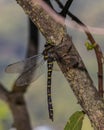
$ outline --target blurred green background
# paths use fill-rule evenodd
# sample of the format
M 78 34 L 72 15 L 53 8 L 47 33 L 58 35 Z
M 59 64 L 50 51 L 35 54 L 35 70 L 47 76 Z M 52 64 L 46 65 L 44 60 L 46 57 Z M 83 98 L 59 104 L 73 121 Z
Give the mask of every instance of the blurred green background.
M 39 126 L 43 126 L 47 125 L 51 127 L 52 129 L 53 130 L 63 130 L 64 127 L 67 121 L 71 114 L 78 110 L 81 110 L 80 106 L 77 103 L 76 97 L 75 97 L 66 80 L 61 72 L 54 72 L 53 74 L 52 85 L 52 94 L 54 109 L 54 120 L 53 124 L 48 118 L 47 102 L 46 95 L 46 76 L 47 72 L 45 71 L 36 81 L 32 83 L 27 92 L 25 95 L 26 100 L 28 109 L 33 127 Z M 16 79 L 19 76 L 15 74 L 8 74 L 4 71 L 6 66 L 11 63 L 24 59 L 26 53 L 28 37 L 28 23 L 27 16 L 26 16 L 21 8 L 15 1 L 11 0 L 0 0 L 0 82 L 4 84 L 5 87 L 9 90 L 11 90 L 13 83 Z M 100 2 L 97 0 L 74 0 L 70 9 L 70 11 L 74 13 L 78 18 L 90 26 L 104 28 L 104 1 L 100 0 Z M 96 59 L 93 51 L 89 52 L 85 49 L 84 43 L 87 39 L 85 34 L 83 32 L 79 32 L 78 30 L 70 28 L 67 27 L 67 30 L 72 37 L 73 41 L 75 44 L 83 60 L 96 86 L 97 86 L 97 68 Z M 2 101 L 0 101 L 0 130 L 9 130 L 12 125 L 13 121 L 11 112 L 6 103 Z M 93 35 L 96 40 L 100 45 L 102 49 L 102 51 L 104 50 L 104 46 L 103 44 L 104 40 L 104 36 L 99 34 L 93 34 Z M 90 130 L 92 129 L 90 125 L 89 126 L 89 121 L 86 116 L 84 123 L 83 130 L 89 129 Z M 44 44 L 41 34 L 40 35 L 40 45 L 39 52 L 42 52 L 43 42 Z M 57 11 L 60 11 L 54 0 L 52 0 L 53 5 L 54 4 Z M 70 22 L 70 18 L 68 17 L 68 18 Z M 65 3 L 66 0 L 63 2 Z

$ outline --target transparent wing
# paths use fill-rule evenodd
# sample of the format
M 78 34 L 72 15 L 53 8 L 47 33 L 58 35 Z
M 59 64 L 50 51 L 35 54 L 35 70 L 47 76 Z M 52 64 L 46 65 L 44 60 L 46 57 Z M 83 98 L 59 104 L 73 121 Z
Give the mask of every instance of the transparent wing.
M 42 63 L 40 63 L 35 66 L 34 65 L 28 70 L 24 72 L 20 75 L 16 81 L 16 85 L 19 86 L 23 86 L 28 85 L 32 82 L 36 80 L 43 74 L 45 70 L 47 70 L 46 66 L 47 68 L 47 64 L 46 63 L 48 62 L 44 62 L 44 58 L 41 62 Z M 55 71 L 59 71 L 60 70 L 56 62 L 54 64 L 53 70 Z
M 26 71 L 33 66 L 37 66 L 35 65 L 38 64 L 40 59 L 42 59 L 38 57 L 42 57 L 43 58 L 42 54 L 37 54 L 39 55 L 35 55 L 29 58 L 24 59 L 26 60 L 19 61 L 15 63 L 11 64 L 6 67 L 5 72 L 10 73 L 20 73 Z
M 32 82 L 39 78 L 40 76 L 41 75 L 45 72 L 43 71 L 47 69 L 44 68 L 48 66 L 47 65 L 42 63 L 44 63 L 44 60 L 42 54 L 37 54 L 39 55 L 35 55 L 29 58 L 24 59 L 26 60 L 19 61 L 15 63 L 8 65 L 5 70 L 7 73 L 21 73 L 21 74 L 16 81 L 16 85 L 19 86 L 23 86 L 28 85 Z M 60 70 L 56 62 L 55 61 L 53 69 L 54 71 L 58 71 Z
M 41 64 L 37 64 L 35 67 L 34 65 L 30 68 L 28 68 L 30 69 L 26 71 L 21 74 L 16 81 L 16 85 L 19 86 L 23 86 L 28 85 L 32 82 L 38 79 L 40 76 L 41 75 L 44 73 L 45 69 L 44 67 L 47 65 L 42 63 L 44 63 L 44 59 L 43 61 L 42 59 Z

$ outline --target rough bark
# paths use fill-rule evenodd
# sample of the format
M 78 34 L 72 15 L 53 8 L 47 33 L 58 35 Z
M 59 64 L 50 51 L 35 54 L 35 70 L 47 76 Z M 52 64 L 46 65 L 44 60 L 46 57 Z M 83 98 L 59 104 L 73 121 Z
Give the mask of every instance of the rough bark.
M 11 92 L 8 97 L 8 103 L 10 107 L 10 109 L 13 115 L 14 123 L 14 127 L 18 130 L 31 130 L 31 127 L 29 117 L 27 110 L 27 109 L 23 93 L 17 93 L 19 92 L 16 93 L 12 92 L 14 93 Z
M 11 111 L 13 114 L 14 123 L 16 124 L 13 126 L 17 128 L 17 130 L 25 130 L 23 129 L 27 130 L 31 130 L 31 127 L 28 113 L 27 108 L 24 97 L 24 94 L 21 92 L 16 91 L 18 92 L 11 92 L 7 91 L 3 85 L 1 83 L 0 85 L 0 99 L 1 99 L 6 102 L 9 106 Z
M 56 48 L 55 53 L 57 61 L 61 69 L 69 83 L 73 91 L 77 98 L 79 103 L 82 107 L 85 112 L 89 117 L 89 118 L 94 125 L 95 125 L 98 130 L 104 130 L 104 103 L 102 99 L 99 96 L 98 92 L 93 84 L 93 82 L 90 77 L 78 53 L 73 44 L 71 39 L 66 33 L 64 23 L 64 19 L 61 18 L 46 5 L 44 4 L 42 0 L 16 0 L 21 6 L 24 10 L 26 12 L 42 33 L 46 39 L 48 41 L 47 42 L 59 47 L 59 49 Z
M 104 130 L 104 103 L 103 99 L 101 99 L 97 90 L 94 85 L 92 80 L 87 71 L 85 65 L 84 65 L 82 60 L 72 42 L 71 38 L 69 36 L 65 36 L 62 43 L 63 45 L 63 47 L 58 50 L 57 51 L 58 56 L 59 56 L 57 61 L 61 69 L 69 83 L 72 89 L 78 100 L 78 102 L 81 106 L 86 114 L 87 114 L 90 119 L 93 125 L 94 124 L 98 130 Z M 70 49 L 70 51 L 67 50 Z M 63 49 L 64 50 L 64 54 L 63 51 Z M 71 50 L 70 48 L 71 45 Z M 63 54 L 65 55 L 64 57 Z

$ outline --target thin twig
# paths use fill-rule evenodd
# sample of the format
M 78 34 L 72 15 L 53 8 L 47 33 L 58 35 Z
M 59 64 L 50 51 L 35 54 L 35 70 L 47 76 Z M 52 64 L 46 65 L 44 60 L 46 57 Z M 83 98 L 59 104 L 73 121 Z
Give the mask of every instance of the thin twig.
M 73 1 L 74 0 L 68 0 L 62 10 L 60 14 L 64 17 L 66 17 L 67 13 L 68 13 L 68 9 L 69 9 Z
M 99 45 L 97 44 L 99 43 L 97 43 L 95 48 L 94 48 L 97 60 L 98 66 L 98 86 L 99 94 L 102 98 L 103 96 L 103 91 L 104 93 L 103 88 L 103 63 L 102 62 L 103 54 Z M 90 41 L 93 46 L 96 42 L 89 30 L 86 25 L 75 16 L 70 12 L 68 12 L 68 14 L 72 19 L 73 20 L 81 26 L 81 29 L 82 27 L 84 31 L 87 36 L 88 40 Z M 64 7 L 62 3 L 58 0 L 56 0 L 56 1 L 60 7 L 61 8 L 63 9 Z

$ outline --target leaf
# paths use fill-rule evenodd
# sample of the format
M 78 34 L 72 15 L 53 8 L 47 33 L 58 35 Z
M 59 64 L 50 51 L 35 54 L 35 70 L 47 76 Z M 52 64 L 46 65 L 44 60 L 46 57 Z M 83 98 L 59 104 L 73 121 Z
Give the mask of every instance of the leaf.
M 85 41 L 85 45 L 87 49 L 87 50 L 91 50 L 95 48 L 97 44 L 96 43 L 92 44 L 91 44 L 87 41 L 86 43 Z
M 74 113 L 69 119 L 64 129 L 65 130 L 81 130 L 84 117 L 85 113 L 84 115 L 84 112 L 80 111 L 78 111 Z

